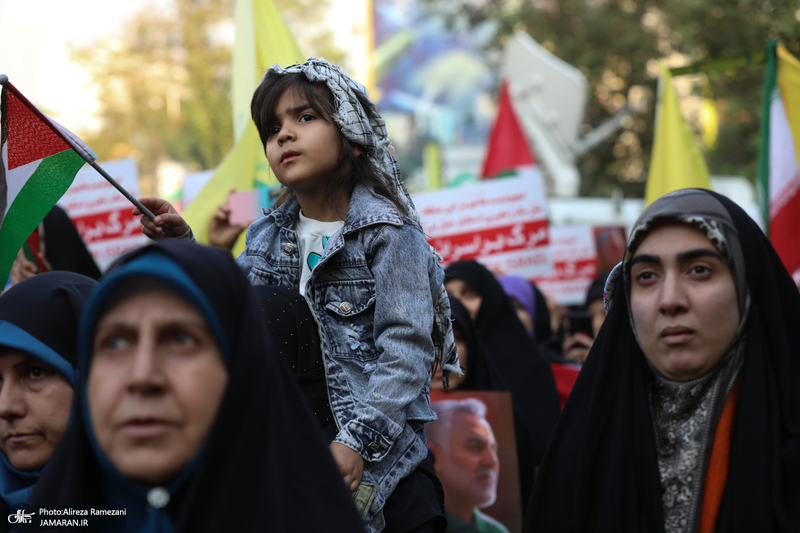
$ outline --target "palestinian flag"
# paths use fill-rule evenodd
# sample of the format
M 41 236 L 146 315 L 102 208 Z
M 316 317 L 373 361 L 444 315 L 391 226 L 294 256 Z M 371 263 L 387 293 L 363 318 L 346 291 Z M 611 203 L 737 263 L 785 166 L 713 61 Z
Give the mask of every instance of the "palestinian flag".
M 781 45 L 772 40 L 768 45 L 763 112 L 761 130 L 761 147 L 759 159 L 759 198 L 768 236 L 780 258 L 796 282 L 800 286 L 800 191 L 800 175 L 798 171 L 798 155 L 800 151 L 800 61 Z
M 75 149 L 93 155 L 86 145 L 62 127 L 42 114 L 7 81 L 3 85 L 0 103 L 1 125 L 0 145 L 2 157 L 0 169 L 0 287 L 5 282 L 18 251 L 37 226 L 69 187 L 85 160 Z

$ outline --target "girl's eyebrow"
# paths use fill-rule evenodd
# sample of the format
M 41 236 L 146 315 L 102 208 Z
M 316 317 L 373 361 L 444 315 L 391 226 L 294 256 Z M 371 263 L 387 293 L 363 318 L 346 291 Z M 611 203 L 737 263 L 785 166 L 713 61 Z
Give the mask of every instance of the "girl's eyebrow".
M 293 107 L 290 107 L 286 108 L 286 113 L 292 115 L 297 114 L 307 109 L 311 108 L 311 105 L 308 103 L 304 103 Z

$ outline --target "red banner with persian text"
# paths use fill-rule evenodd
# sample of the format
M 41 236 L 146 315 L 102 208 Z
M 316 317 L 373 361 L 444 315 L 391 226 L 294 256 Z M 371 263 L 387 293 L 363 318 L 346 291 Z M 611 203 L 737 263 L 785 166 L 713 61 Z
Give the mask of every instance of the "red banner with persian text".
M 545 206 L 545 197 L 538 169 L 530 168 L 513 177 L 488 180 L 477 184 L 416 194 L 414 200 L 430 242 L 443 257 L 445 265 L 461 260 L 477 260 L 496 273 L 515 273 L 529 278 L 549 274 L 551 270 L 549 247 L 550 238 Z

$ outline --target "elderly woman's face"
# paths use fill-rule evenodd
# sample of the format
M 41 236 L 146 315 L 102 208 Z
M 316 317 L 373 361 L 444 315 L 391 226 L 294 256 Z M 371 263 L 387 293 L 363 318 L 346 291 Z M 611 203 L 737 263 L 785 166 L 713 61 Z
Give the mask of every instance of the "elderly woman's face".
M 96 438 L 101 449 L 123 475 L 148 483 L 160 483 L 178 472 L 195 455 L 215 420 L 228 379 L 228 375 L 215 339 L 206 321 L 197 310 L 174 292 L 152 290 L 130 296 L 108 311 L 98 324 L 94 340 L 92 361 L 87 384 L 89 413 Z
M 666 378 L 679 381 L 689 381 L 703 376 L 714 367 L 730 346 L 739 324 L 738 300 L 733 276 L 725 260 L 710 240 L 699 230 L 687 225 L 669 225 L 656 228 L 639 245 L 631 261 L 631 312 L 639 341 L 648 360 Z
M 11 349 L 0 348 L 0 449 L 5 454 L 14 468 L 24 471 L 33 471 L 42 468 L 50 458 L 68 424 L 73 398 L 73 389 L 69 382 L 52 367 L 26 353 Z

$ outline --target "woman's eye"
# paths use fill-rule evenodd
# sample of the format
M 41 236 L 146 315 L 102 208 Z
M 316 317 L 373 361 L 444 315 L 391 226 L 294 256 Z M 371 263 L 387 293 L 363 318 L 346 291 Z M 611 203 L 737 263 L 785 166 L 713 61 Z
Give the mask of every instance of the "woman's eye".
M 195 336 L 187 332 L 183 331 L 176 331 L 171 335 L 170 340 L 173 344 L 181 346 L 188 346 L 196 344 L 197 340 Z
M 31 366 L 28 370 L 28 376 L 33 379 L 37 379 L 47 374 L 47 370 L 39 366 Z
M 111 350 L 120 350 L 126 346 L 126 340 L 123 336 L 115 335 L 106 337 L 100 344 L 102 349 Z
M 643 271 L 645 272 L 640 272 L 636 277 L 637 282 L 638 281 L 642 281 L 643 282 L 652 280 L 655 277 L 653 273 L 648 271 Z
M 701 275 L 710 272 L 710 270 L 707 266 L 703 265 L 696 265 L 691 268 L 691 273 L 694 274 Z

